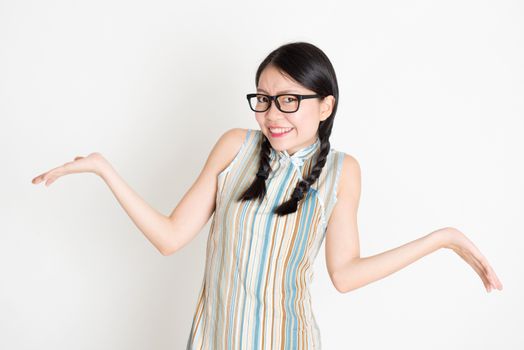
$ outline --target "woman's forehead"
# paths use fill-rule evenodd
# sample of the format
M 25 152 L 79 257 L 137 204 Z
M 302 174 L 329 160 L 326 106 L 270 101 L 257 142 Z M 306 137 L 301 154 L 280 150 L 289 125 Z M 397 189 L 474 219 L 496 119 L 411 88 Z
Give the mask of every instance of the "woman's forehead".
M 269 65 L 262 73 L 259 80 L 257 88 L 257 92 L 269 93 L 272 92 L 276 94 L 287 93 L 296 93 L 303 92 L 308 90 L 301 85 L 279 70 Z
M 287 89 L 277 90 L 273 93 L 276 94 L 284 94 L 288 93 L 292 94 L 295 93 L 299 93 L 301 92 L 300 89 L 296 88 L 291 88 L 293 89 Z M 270 94 L 271 92 L 266 90 L 262 88 L 257 88 L 257 92 L 266 93 L 266 94 Z
M 260 76 L 260 82 L 264 81 L 277 82 L 287 82 L 290 84 L 296 83 L 287 73 L 278 68 L 271 65 L 268 65 L 262 72 Z

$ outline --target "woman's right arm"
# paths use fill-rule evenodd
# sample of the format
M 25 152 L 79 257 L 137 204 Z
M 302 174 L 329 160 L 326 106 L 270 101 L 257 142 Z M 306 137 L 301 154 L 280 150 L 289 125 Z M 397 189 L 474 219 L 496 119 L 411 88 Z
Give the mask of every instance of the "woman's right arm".
M 109 162 L 103 158 L 99 160 L 98 174 L 106 183 L 122 207 L 134 223 L 152 244 L 163 254 L 167 243 L 168 232 L 172 229 L 170 222 L 167 218 L 152 207 L 132 189 L 116 171 Z
M 36 184 L 45 180 L 47 187 L 59 177 L 71 173 L 92 172 L 98 175 L 105 181 L 120 204 L 134 223 L 152 244 L 164 255 L 170 255 L 189 243 L 200 231 L 214 212 L 217 187 L 217 176 L 234 158 L 242 145 L 247 129 L 235 128 L 227 131 L 219 139 L 211 151 L 203 168 L 197 179 L 168 217 L 163 215 L 145 202 L 123 179 L 100 153 L 93 153 L 86 157 L 76 157 L 74 161 L 53 169 L 36 177 L 31 181 Z
M 198 234 L 214 212 L 215 208 L 217 188 L 217 176 L 233 161 L 245 139 L 247 133 L 247 129 L 239 128 L 233 128 L 224 133 L 219 139 L 211 151 L 205 164 L 200 174 L 193 184 L 169 216 L 169 220 L 173 228 L 168 231 L 164 250 L 162 254 L 169 255 L 177 251 L 186 245 Z

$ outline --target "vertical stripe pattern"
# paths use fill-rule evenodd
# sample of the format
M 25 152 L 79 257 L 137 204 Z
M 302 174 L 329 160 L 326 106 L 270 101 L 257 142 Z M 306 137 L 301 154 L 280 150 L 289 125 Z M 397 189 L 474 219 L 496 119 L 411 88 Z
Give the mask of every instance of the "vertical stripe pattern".
M 344 153 L 331 148 L 320 176 L 300 201 L 296 212 L 282 217 L 271 212 L 291 196 L 297 182 L 307 175 L 315 164 L 316 156 L 319 152 L 320 140 L 290 155 L 285 151 L 276 151 L 271 147 L 270 161 L 271 171 L 266 182 L 267 193 L 263 200 L 236 201 L 254 179 L 259 166 L 261 143 L 265 137 L 260 130 L 248 129 L 244 142 L 232 162 L 218 176 L 218 182 L 215 211 L 211 224 L 207 243 L 205 271 L 187 344 L 187 350 L 294 349 L 321 350 L 320 331 L 313 314 L 309 286 L 313 279 L 313 263 L 325 236 L 328 221 L 336 200 L 336 190 L 344 157 Z

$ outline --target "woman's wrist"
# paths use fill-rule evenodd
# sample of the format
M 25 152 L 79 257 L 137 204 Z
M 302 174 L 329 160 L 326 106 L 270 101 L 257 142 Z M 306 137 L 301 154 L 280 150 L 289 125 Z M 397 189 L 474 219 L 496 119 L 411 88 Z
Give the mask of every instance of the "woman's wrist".
M 94 173 L 104 179 L 106 174 L 112 170 L 112 167 L 105 157 L 99 153 L 98 152 L 96 156 L 94 159 L 94 165 L 95 163 L 94 169 Z
M 439 249 L 442 248 L 450 248 L 451 243 L 453 239 L 453 237 L 456 231 L 456 229 L 452 227 L 448 227 L 434 231 L 429 234 L 430 235 L 434 238 L 437 243 Z

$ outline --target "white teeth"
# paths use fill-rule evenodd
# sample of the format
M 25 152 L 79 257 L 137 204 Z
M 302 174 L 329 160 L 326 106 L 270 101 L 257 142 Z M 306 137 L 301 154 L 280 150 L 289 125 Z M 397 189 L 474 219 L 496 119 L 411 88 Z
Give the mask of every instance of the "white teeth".
M 275 128 L 277 129 L 270 128 L 270 131 L 273 133 L 283 133 L 289 131 L 294 128 Z

